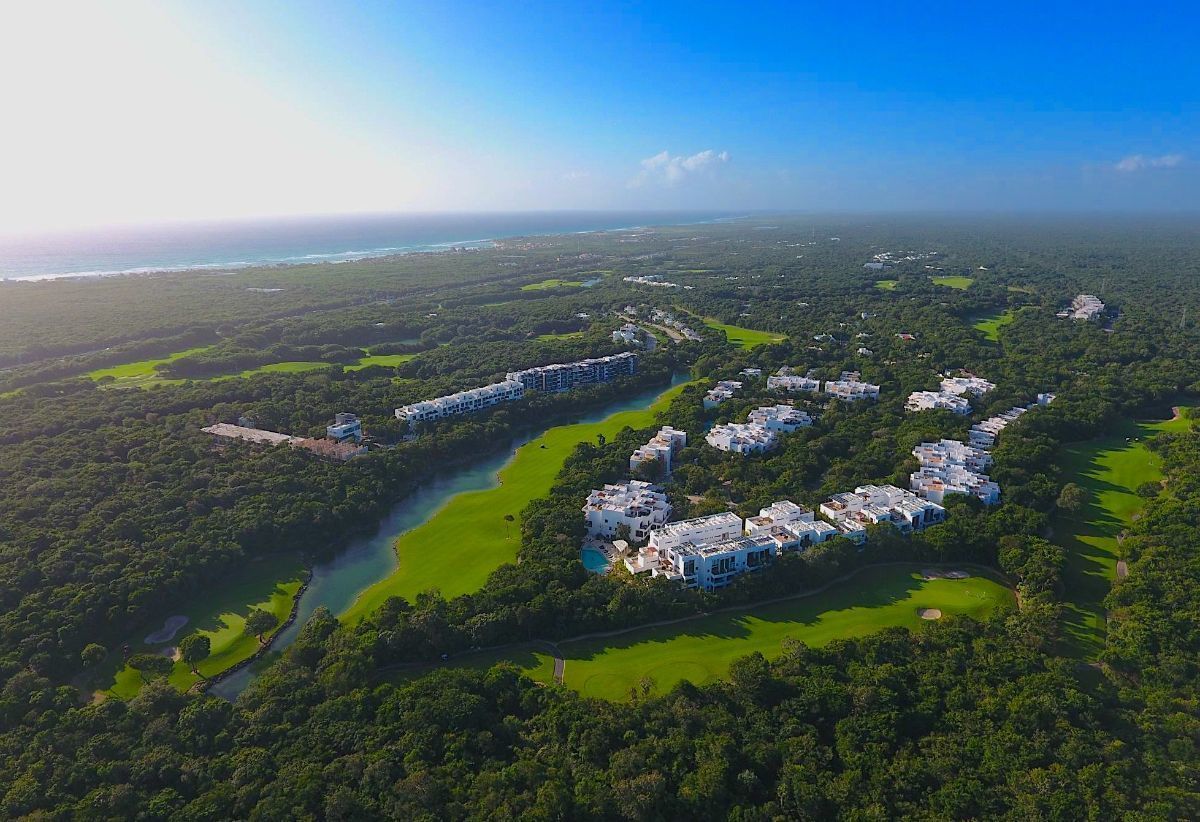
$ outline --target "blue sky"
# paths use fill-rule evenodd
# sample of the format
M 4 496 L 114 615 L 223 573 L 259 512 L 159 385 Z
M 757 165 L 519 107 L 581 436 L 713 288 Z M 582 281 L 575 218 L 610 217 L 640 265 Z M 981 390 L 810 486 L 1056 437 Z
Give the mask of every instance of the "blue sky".
M 1200 12 L 1190 4 L 885 4 L 259 3 L 115 1 L 99 12 L 85 4 L 0 13 L 28 47 L 5 67 L 29 78 L 23 97 L 7 102 L 31 127 L 0 148 L 17 188 L 0 219 L 31 214 L 72 221 L 319 212 L 604 208 L 1105 210 L 1200 210 L 1200 60 L 1195 55 Z M 63 19 L 75 21 L 78 40 L 63 45 Z

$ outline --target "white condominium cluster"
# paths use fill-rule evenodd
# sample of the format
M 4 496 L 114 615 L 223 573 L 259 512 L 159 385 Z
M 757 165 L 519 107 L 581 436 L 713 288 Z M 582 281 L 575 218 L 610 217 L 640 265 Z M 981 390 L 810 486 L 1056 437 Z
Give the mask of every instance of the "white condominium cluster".
M 1024 407 L 1016 406 L 1003 413 L 987 419 L 973 426 L 969 431 L 969 444 L 975 447 L 986 449 L 993 447 L 1000 432 L 1012 422 L 1028 411 L 1034 408 L 1051 404 L 1055 398 L 1055 394 L 1039 394 L 1036 401 Z
M 634 574 L 646 572 L 679 582 L 689 587 L 713 591 L 726 587 L 739 575 L 764 568 L 779 554 L 789 551 L 799 551 L 837 535 L 837 530 L 823 522 L 815 521 L 811 511 L 785 500 L 760 510 L 760 515 L 744 522 L 734 513 L 725 513 L 672 523 L 652 530 L 648 544 L 626 560 L 626 567 Z
M 996 385 L 987 380 L 964 372 L 962 376 L 954 377 L 944 376 L 940 385 L 941 392 L 960 396 L 967 395 L 978 398 L 995 389 Z
M 622 278 L 624 282 L 642 285 L 661 287 L 674 288 L 680 287 L 676 283 L 667 281 L 661 279 L 661 275 L 645 275 L 641 276 L 627 276 Z
M 1058 317 L 1089 321 L 1098 317 L 1105 309 L 1105 305 L 1098 297 L 1088 294 L 1079 294 L 1073 300 L 1070 308 L 1059 312 Z
M 620 343 L 628 345 L 641 345 L 641 329 L 636 325 L 629 323 L 625 323 L 618 329 L 612 332 L 612 341 L 615 343 Z
M 554 364 L 508 373 L 505 379 L 519 383 L 527 389 L 548 392 L 562 392 L 578 386 L 606 382 L 621 376 L 634 375 L 637 370 L 638 355 L 633 352 L 624 352 L 619 354 L 569 363 Z
M 800 392 L 819 393 L 821 389 L 821 381 L 807 376 L 803 376 L 787 374 L 778 374 L 767 377 L 767 388 L 786 391 L 790 393 Z
M 751 422 L 746 424 L 728 423 L 714 426 L 706 435 L 706 443 L 719 450 L 733 453 L 744 454 L 767 451 L 775 447 L 778 441 L 777 434 L 760 424 Z
M 921 468 L 910 476 L 910 489 L 924 499 L 937 503 L 943 503 L 946 494 L 958 493 L 971 495 L 980 499 L 984 504 L 991 505 L 998 503 L 1000 498 L 1000 487 L 984 473 L 993 461 L 986 451 L 955 440 L 943 439 L 937 442 L 926 442 L 914 448 L 912 452 L 919 460 Z
M 802 427 L 807 427 L 813 425 L 813 419 L 807 412 L 787 404 L 760 407 L 750 412 L 748 419 L 750 423 L 758 424 L 770 431 L 790 433 Z
M 661 489 L 646 482 L 633 480 L 626 483 L 606 485 L 603 490 L 592 490 L 582 510 L 585 516 L 588 534 L 592 537 L 615 538 L 619 528 L 623 525 L 629 529 L 630 539 L 639 542 L 648 539 L 652 528 L 663 526 L 669 519 L 672 509 Z
M 687 433 L 669 426 L 663 426 L 656 435 L 645 444 L 634 451 L 630 458 L 629 465 L 631 471 L 637 470 L 643 466 L 657 462 L 661 462 L 664 474 L 670 472 L 673 455 L 687 445 Z
M 955 414 L 966 415 L 971 413 L 972 408 L 968 400 L 964 397 L 942 392 L 926 391 L 917 391 L 910 394 L 906 403 L 906 411 L 915 412 L 925 410 L 948 410 Z
M 842 378 L 836 381 L 826 381 L 824 385 L 824 393 L 832 398 L 848 401 L 856 401 L 864 399 L 878 399 L 880 395 L 880 386 L 860 381 L 857 377 L 851 377 L 844 374 Z
M 725 380 L 720 380 L 713 389 L 709 390 L 705 396 L 703 402 L 703 407 L 707 409 L 711 409 L 732 398 L 735 392 L 739 391 L 743 388 L 743 383 L 739 381 Z
M 658 309 L 652 309 L 651 314 L 652 321 L 656 322 L 680 332 L 686 339 L 695 341 L 703 339 L 701 335 L 681 321 L 677 319 L 669 312 Z
M 461 414 L 472 413 L 505 402 L 520 400 L 524 396 L 525 387 L 520 381 L 509 379 L 501 382 L 403 406 L 395 410 L 395 417 L 410 422 L 421 422 L 439 419 Z
M 739 373 L 740 376 L 744 376 L 748 378 L 760 378 L 763 372 L 761 368 L 753 367 L 747 367 L 742 369 Z
M 905 534 L 945 521 L 945 510 L 940 505 L 921 498 L 910 492 L 891 485 L 867 485 L 857 487 L 853 493 L 837 493 L 819 506 L 820 512 L 837 526 L 842 535 L 859 544 L 866 540 L 866 526 L 874 524 L 889 523 Z

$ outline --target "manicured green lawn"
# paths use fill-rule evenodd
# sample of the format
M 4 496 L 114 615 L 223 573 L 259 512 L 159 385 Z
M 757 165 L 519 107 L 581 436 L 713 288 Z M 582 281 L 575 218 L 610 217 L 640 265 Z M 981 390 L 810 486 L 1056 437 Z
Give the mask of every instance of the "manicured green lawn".
M 413 600 L 418 593 L 436 588 L 447 598 L 478 590 L 491 572 L 504 563 L 514 561 L 519 547 L 519 520 L 507 524 L 505 514 L 517 518 L 530 501 L 548 495 L 565 459 L 579 442 L 596 441 L 598 433 L 610 438 L 626 426 L 647 428 L 686 384 L 667 389 L 649 408 L 616 413 L 599 422 L 557 426 L 518 449 L 514 458 L 499 472 L 500 486 L 490 489 L 461 493 L 416 528 L 402 535 L 395 544 L 400 564 L 393 574 L 363 592 L 342 618 L 353 623 L 380 606 L 389 597 L 398 596 Z
M 521 291 L 529 291 L 540 290 L 563 287 L 577 287 L 582 286 L 582 281 L 573 281 L 551 278 L 535 283 L 527 284 L 521 287 Z
M 284 362 L 273 363 L 242 371 L 235 376 L 244 378 L 259 374 L 276 373 L 297 373 L 330 367 L 330 363 L 317 361 L 286 361 Z
M 1063 575 L 1065 591 L 1064 630 L 1066 650 L 1074 656 L 1094 659 L 1104 647 L 1106 632 L 1106 617 L 1102 602 L 1115 580 L 1118 555 L 1117 535 L 1129 524 L 1146 502 L 1134 492 L 1143 483 L 1161 481 L 1163 477 L 1159 458 L 1145 446 L 1144 440 L 1160 432 L 1186 430 L 1189 421 L 1182 419 L 1144 423 L 1128 421 L 1111 435 L 1064 449 L 1062 461 L 1064 481 L 1077 483 L 1088 490 L 1089 498 L 1083 509 L 1075 514 L 1059 512 L 1053 520 L 1054 541 L 1065 549 L 1067 554 Z
M 535 340 L 542 341 L 579 338 L 583 336 L 584 331 L 573 331 L 575 332 L 552 333 L 537 335 Z
M 899 283 L 899 280 L 887 279 L 875 281 L 875 287 L 887 291 L 895 290 Z
M 362 358 L 355 364 L 343 366 L 345 371 L 356 371 L 373 366 L 395 367 L 411 360 L 418 355 L 414 353 L 407 353 L 405 354 L 375 355 L 369 355 Z
M 919 565 L 868 567 L 852 578 L 814 596 L 708 616 L 675 625 L 646 629 L 615 637 L 560 644 L 565 661 L 564 684 L 586 695 L 624 702 L 645 676 L 654 680 L 656 692 L 663 693 L 684 679 L 700 685 L 726 676 L 732 661 L 757 651 L 772 659 L 780 655 L 785 637 L 816 647 L 838 640 L 862 636 L 890 627 L 905 627 L 916 632 L 928 624 L 918 613 L 920 609 L 937 608 L 946 616 L 969 616 L 980 620 L 996 610 L 1015 608 L 1015 596 L 1005 585 L 991 578 L 976 575 L 963 580 L 923 579 Z M 511 661 L 530 677 L 549 684 L 553 675 L 553 657 L 541 647 L 510 652 L 489 652 L 453 662 L 481 669 L 502 660 Z
M 934 284 L 957 289 L 966 289 L 974 282 L 973 278 L 962 276 L 935 276 L 930 278 Z
M 156 366 L 169 363 L 181 358 L 207 350 L 211 346 L 201 346 L 170 354 L 164 358 L 148 359 L 94 370 L 85 375 L 94 380 L 111 377 L 113 387 L 151 387 L 155 385 L 183 381 L 164 379 L 156 369 Z
M 188 622 L 170 642 L 151 646 L 143 643 L 144 635 L 129 642 L 131 654 L 151 653 L 167 645 L 176 646 L 186 635 L 199 631 L 211 637 L 211 656 L 197 667 L 205 675 L 212 676 L 251 656 L 258 647 L 257 639 L 242 635 L 246 614 L 252 607 L 272 612 L 281 623 L 290 613 L 293 599 L 303 580 L 303 566 L 297 559 L 289 557 L 272 557 L 246 563 L 244 567 L 208 591 L 181 602 L 177 613 L 188 617 Z M 135 695 L 142 684 L 141 674 L 125 666 L 116 673 L 114 681 L 106 690 L 111 695 L 126 699 Z M 199 681 L 184 663 L 177 662 L 168 680 L 182 691 Z M 157 625 L 147 629 L 146 634 L 156 629 Z
M 999 342 L 999 329 L 1011 323 L 1015 320 L 1015 314 L 1011 309 L 1004 312 L 983 318 L 974 323 L 974 328 L 982 332 L 987 339 L 994 342 Z
M 711 318 L 704 318 L 704 324 L 709 328 L 725 332 L 728 342 L 744 349 L 750 349 L 762 344 L 779 342 L 786 339 L 785 335 L 740 327 L 721 323 Z

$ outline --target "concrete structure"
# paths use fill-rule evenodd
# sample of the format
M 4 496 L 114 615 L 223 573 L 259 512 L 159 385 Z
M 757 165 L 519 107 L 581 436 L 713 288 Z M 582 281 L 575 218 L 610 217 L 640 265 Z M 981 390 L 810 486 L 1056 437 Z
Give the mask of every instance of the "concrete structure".
M 743 383 L 739 381 L 725 380 L 720 380 L 714 388 L 708 391 L 703 400 L 703 407 L 707 409 L 713 408 L 732 398 L 735 392 L 739 391 L 743 388 Z
M 272 446 L 284 444 L 293 445 L 299 442 L 300 438 L 280 433 L 224 423 L 218 423 L 201 429 L 205 433 L 212 435 L 219 441 L 225 442 L 240 441 Z
M 1053 403 L 1056 398 L 1056 395 L 1052 393 L 1039 393 L 1036 398 L 1036 404 L 1039 406 L 1047 406 Z
M 921 498 L 910 492 L 891 485 L 868 485 L 857 487 L 853 493 L 836 494 L 819 506 L 820 513 L 830 520 L 845 536 L 859 543 L 866 540 L 865 529 L 867 525 L 888 523 L 904 533 L 909 533 L 943 521 L 946 512 L 940 505 Z
M 747 420 L 751 423 L 758 424 L 770 431 L 789 433 L 793 432 L 800 428 L 810 426 L 814 423 L 810 415 L 805 411 L 786 404 L 760 407 L 750 412 Z
M 848 401 L 856 401 L 866 399 L 878 399 L 880 394 L 880 386 L 860 381 L 856 379 L 841 379 L 836 381 L 826 381 L 824 385 L 824 393 L 832 398 Z
M 922 443 L 911 451 L 921 465 L 920 469 L 910 475 L 910 489 L 924 499 L 941 504 L 947 494 L 960 493 L 974 496 L 987 505 L 997 504 L 1000 499 L 1000 487 L 984 473 L 992 463 L 991 455 L 979 448 L 955 440 L 943 439 L 937 442 Z
M 762 425 L 755 423 L 739 424 L 735 422 L 715 426 L 705 435 L 706 442 L 716 449 L 732 453 L 745 454 L 764 452 L 777 446 L 777 434 Z
M 669 288 L 679 288 L 678 284 L 660 279 L 662 275 L 646 275 L 642 276 L 627 276 L 622 278 L 624 282 L 635 284 Z
M 1105 310 L 1106 306 L 1098 297 L 1088 294 L 1079 294 L 1073 300 L 1069 309 L 1058 313 L 1060 317 L 1065 316 L 1075 320 L 1089 321 L 1098 318 Z
M 995 389 L 995 384 L 976 376 L 968 374 L 956 377 L 943 377 L 940 386 L 940 392 L 959 396 L 968 395 L 978 398 Z
M 670 517 L 672 507 L 659 487 L 646 482 L 632 480 L 626 483 L 605 485 L 604 489 L 591 491 L 583 509 L 589 537 L 614 538 L 622 525 L 628 526 L 631 540 L 642 542 L 650 537 L 651 529 L 663 526 Z
M 294 443 L 295 446 L 309 451 L 320 457 L 337 461 L 345 461 L 367 453 L 367 447 L 352 439 L 344 441 L 338 441 L 330 439 L 300 439 Z
M 778 374 L 767 377 L 767 389 L 780 390 L 792 393 L 800 392 L 819 393 L 821 388 L 821 381 L 807 376 L 802 376 L 786 374 Z
M 354 413 L 337 413 L 335 417 L 335 422 L 326 429 L 328 439 L 340 443 L 350 441 L 360 443 L 364 437 L 361 422 Z
M 664 474 L 670 474 L 673 455 L 687 445 L 687 433 L 669 426 L 663 426 L 656 435 L 645 444 L 634 451 L 630 458 L 629 465 L 630 471 L 635 471 L 650 463 L 661 462 Z
M 915 412 L 926 410 L 947 410 L 960 415 L 968 415 L 973 411 L 969 401 L 964 397 L 942 392 L 924 391 L 917 391 L 910 394 L 906 402 L 906 411 Z
M 509 373 L 505 376 L 507 381 L 520 383 L 525 389 L 550 392 L 562 392 L 578 386 L 606 382 L 621 377 L 635 374 L 637 370 L 638 355 L 633 352 L 624 352 L 619 354 L 569 363 L 553 364 Z
M 411 423 L 435 420 L 466 413 L 472 413 L 502 403 L 522 399 L 526 387 L 521 382 L 513 380 L 506 381 L 468 390 L 441 397 L 412 404 L 396 409 L 395 414 L 397 418 Z

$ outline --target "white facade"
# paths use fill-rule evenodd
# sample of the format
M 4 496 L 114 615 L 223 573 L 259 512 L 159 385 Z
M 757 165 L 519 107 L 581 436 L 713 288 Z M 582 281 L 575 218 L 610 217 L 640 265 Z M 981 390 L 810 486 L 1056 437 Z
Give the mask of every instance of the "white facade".
M 923 443 L 912 450 L 921 465 L 919 470 L 910 475 L 910 489 L 924 499 L 941 504 L 947 494 L 959 493 L 975 496 L 987 505 L 997 504 L 1000 499 L 1000 487 L 983 472 L 993 463 L 990 454 L 979 448 L 954 440 L 943 439 L 937 442 Z
M 925 410 L 947 410 L 960 415 L 970 415 L 972 408 L 967 398 L 948 393 L 928 391 L 917 391 L 910 394 L 906 402 L 906 411 L 915 412 Z
M 738 537 L 722 542 L 699 544 L 687 543 L 668 549 L 662 559 L 659 574 L 693 588 L 699 588 L 710 592 L 727 587 L 737 576 L 767 567 L 776 554 L 776 543 L 769 537 L 760 535 L 753 537 Z
M 843 379 L 835 381 L 826 381 L 824 385 L 824 393 L 834 398 L 849 401 L 854 401 L 866 399 L 878 399 L 880 394 L 880 386 L 863 382 L 853 379 Z
M 811 523 L 815 519 L 813 511 L 788 500 L 782 500 L 774 503 L 770 506 L 760 509 L 759 516 L 748 518 L 745 523 L 745 534 L 750 535 L 769 532 L 773 528 L 783 526 L 789 526 L 796 523 Z
M 632 324 L 626 323 L 620 328 L 612 332 L 612 342 L 630 345 L 640 345 L 640 333 L 641 329 L 637 326 Z
M 761 425 L 755 423 L 739 424 L 734 422 L 715 426 L 705 435 L 706 442 L 713 447 L 723 451 L 741 454 L 748 454 L 756 452 L 764 452 L 774 447 L 777 443 L 777 434 Z
M 333 424 L 326 429 L 328 438 L 337 442 L 345 442 L 351 440 L 355 442 L 361 442 L 363 438 L 363 431 L 361 422 L 354 413 L 337 413 Z
M 520 381 L 507 380 L 502 382 L 404 406 L 396 409 L 395 414 L 398 419 L 414 422 L 420 422 L 439 419 L 466 413 L 470 413 L 505 402 L 519 400 L 523 397 L 525 389 Z
M 736 392 L 742 389 L 743 383 L 739 381 L 725 380 L 720 380 L 714 388 L 709 390 L 705 396 L 703 402 L 703 407 L 707 409 L 713 408 L 732 398 Z
M 748 378 L 761 378 L 763 373 L 761 368 L 752 367 L 748 367 L 741 370 L 739 374 Z
M 210 434 L 220 440 L 240 440 L 257 444 L 275 445 L 286 444 L 292 445 L 299 442 L 300 438 L 280 433 L 224 423 L 218 423 L 201 429 L 204 433 Z
M 819 393 L 821 388 L 821 381 L 805 376 L 789 375 L 772 375 L 767 378 L 767 389 L 781 390 L 793 393 L 798 392 Z
M 957 377 L 944 377 L 941 382 L 940 389 L 942 393 L 957 395 L 968 395 L 978 398 L 995 389 L 995 384 L 987 380 L 971 375 L 965 375 Z
M 859 542 L 865 539 L 865 529 L 866 525 L 888 523 L 907 533 L 944 521 L 945 510 L 938 504 L 918 497 L 910 492 L 891 485 L 867 485 L 857 487 L 853 493 L 836 494 L 819 506 L 820 512 L 832 522 L 847 536 Z
M 649 537 L 649 546 L 660 552 L 689 542 L 699 544 L 733 539 L 741 535 L 743 526 L 741 518 L 730 511 L 717 514 L 669 523 L 653 528 Z
M 973 426 L 969 432 L 969 443 L 973 446 L 986 449 L 991 448 L 999 434 L 1005 427 L 1025 413 L 1028 409 L 1020 406 L 1014 407 L 1003 413 L 989 418 Z
M 770 431 L 789 433 L 803 427 L 810 427 L 813 423 L 813 418 L 805 411 L 786 404 L 760 407 L 750 412 L 748 422 L 760 425 Z
M 631 455 L 629 464 L 630 470 L 634 471 L 649 463 L 662 461 L 664 472 L 670 473 L 673 455 L 687 445 L 687 433 L 669 426 L 663 426 L 655 436 L 644 445 L 640 447 Z
M 1090 321 L 1099 316 L 1105 309 L 1105 305 L 1098 297 L 1088 294 L 1080 294 L 1073 299 L 1069 313 L 1070 319 Z
M 521 383 L 526 389 L 550 392 L 566 391 L 576 386 L 606 382 L 621 376 L 633 375 L 637 372 L 638 355 L 633 352 L 624 352 L 619 354 L 568 363 L 559 363 L 508 373 L 505 379 Z
M 672 509 L 666 497 L 658 487 L 645 482 L 634 480 L 626 483 L 606 485 L 604 489 L 592 491 L 582 509 L 585 516 L 589 537 L 612 538 L 616 536 L 618 528 L 623 525 L 629 528 L 631 540 L 642 542 L 650 537 L 651 529 L 663 526 L 669 519 Z

